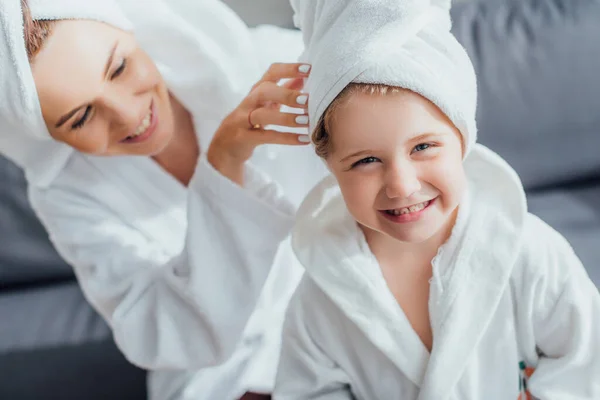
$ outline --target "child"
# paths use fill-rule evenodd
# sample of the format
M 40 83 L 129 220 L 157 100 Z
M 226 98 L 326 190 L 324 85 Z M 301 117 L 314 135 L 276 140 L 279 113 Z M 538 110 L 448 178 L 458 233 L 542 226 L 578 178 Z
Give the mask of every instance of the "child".
M 500 400 L 536 397 L 542 399 L 600 399 L 600 296 L 565 238 L 527 211 L 524 191 L 516 173 L 495 153 L 476 143 L 476 89 L 474 72 L 467 54 L 450 33 L 449 1 L 347 0 L 293 0 L 307 48 L 304 59 L 314 65 L 306 87 L 310 92 L 309 112 L 317 154 L 322 157 L 333 174 L 315 187 L 302 204 L 292 239 L 295 252 L 307 272 L 294 296 L 287 315 L 274 399 L 339 399 Z

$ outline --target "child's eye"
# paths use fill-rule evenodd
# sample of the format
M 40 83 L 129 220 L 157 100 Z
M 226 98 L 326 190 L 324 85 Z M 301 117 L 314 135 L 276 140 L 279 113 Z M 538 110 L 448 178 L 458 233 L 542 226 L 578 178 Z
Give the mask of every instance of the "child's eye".
M 375 157 L 366 157 L 352 164 L 352 168 L 364 164 L 368 164 L 372 163 L 380 161 L 379 160 L 379 159 Z
M 115 70 L 111 76 L 111 79 L 114 79 L 121 75 L 124 71 L 127 65 L 127 60 L 125 59 L 124 58 L 120 66 Z
M 426 143 L 421 143 L 423 144 L 419 144 L 413 149 L 413 153 L 416 152 L 420 152 L 426 150 L 431 147 L 431 145 Z

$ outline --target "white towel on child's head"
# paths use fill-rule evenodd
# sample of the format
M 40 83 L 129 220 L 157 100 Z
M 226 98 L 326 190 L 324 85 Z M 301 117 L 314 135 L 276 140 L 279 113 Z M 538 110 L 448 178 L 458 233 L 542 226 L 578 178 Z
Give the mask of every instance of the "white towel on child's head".
M 53 179 L 63 167 L 73 150 L 67 146 L 52 140 L 43 119 L 36 89 L 26 51 L 23 27 L 23 15 L 20 0 L 1 0 L 0 5 L 0 152 L 26 170 L 28 181 L 44 185 Z M 113 0 L 93 1 L 67 0 L 28 0 L 32 19 L 71 19 L 78 18 L 95 20 L 109 23 L 122 29 L 131 29 L 131 24 Z
M 438 106 L 464 135 L 466 148 L 465 156 L 476 140 L 476 125 L 475 121 L 477 89 L 474 69 L 466 52 L 451 33 L 450 0 L 291 0 L 295 13 L 294 22 L 302 30 L 306 49 L 301 59 L 313 66 L 305 87 L 310 95 L 309 105 L 310 127 L 312 131 L 330 103 L 351 82 L 384 84 L 408 89 L 420 94 Z

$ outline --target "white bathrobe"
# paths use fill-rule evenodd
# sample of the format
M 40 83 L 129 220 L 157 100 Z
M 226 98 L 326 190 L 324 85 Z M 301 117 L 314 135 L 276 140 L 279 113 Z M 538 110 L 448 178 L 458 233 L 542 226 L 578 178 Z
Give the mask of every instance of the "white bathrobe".
M 543 400 L 600 398 L 600 295 L 566 240 L 538 218 L 528 213 L 523 190 L 516 174 L 499 156 L 477 144 L 465 162 L 469 183 L 468 194 L 461 205 L 455 228 L 434 259 L 429 306 L 434 342 L 431 354 L 420 340 L 388 288 L 379 267 L 362 234 L 349 214 L 333 178 L 327 178 L 313 190 L 300 208 L 292 239 L 294 250 L 307 271 L 291 301 L 284 327 L 283 345 L 274 399 L 323 399 L 516 400 L 525 384 L 533 396 Z M 536 368 L 527 380 L 522 367 Z
M 151 370 L 149 388 L 151 399 L 232 400 L 247 391 L 272 392 L 279 351 L 281 326 L 285 309 L 303 271 L 295 264 L 287 238 L 292 226 L 295 208 L 307 192 L 324 174 L 325 168 L 317 161 L 312 148 L 265 146 L 257 149 L 247 168 L 244 188 L 237 186 L 216 172 L 202 156 L 187 189 L 147 157 L 96 157 L 73 152 L 57 178 L 48 187 L 30 186 L 30 199 L 58 251 L 73 267 L 86 297 L 110 325 L 119 348 L 132 363 Z M 212 63 L 189 56 L 188 65 L 158 65 L 169 86 L 192 114 L 202 150 L 206 149 L 228 106 L 237 104 L 272 61 L 293 62 L 302 49 L 300 33 L 265 27 L 250 32 L 236 16 L 220 10 L 219 15 L 226 23 L 213 18 L 215 42 L 201 43 L 208 53 L 230 61 L 222 75 L 229 74 L 231 86 L 238 85 L 237 97 L 221 99 L 218 86 L 210 87 Z M 139 22 L 134 12 L 130 13 L 140 43 L 152 57 L 181 45 L 175 37 L 166 45 L 154 42 L 162 13 L 154 8 Z M 186 24 L 182 29 L 206 24 L 206 15 L 199 15 L 195 4 L 180 2 L 169 3 Z

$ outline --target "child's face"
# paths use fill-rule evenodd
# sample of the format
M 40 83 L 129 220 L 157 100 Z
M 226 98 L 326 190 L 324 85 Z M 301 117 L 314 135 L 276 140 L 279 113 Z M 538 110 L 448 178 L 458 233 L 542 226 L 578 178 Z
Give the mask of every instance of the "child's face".
M 330 132 L 332 144 L 332 150 L 327 159 L 328 166 L 337 179 L 349 211 L 360 225 L 366 228 L 407 243 L 419 243 L 425 241 L 447 226 L 458 205 L 466 185 L 466 179 L 462 161 L 462 144 L 460 132 L 440 110 L 428 100 L 410 91 L 382 95 L 354 94 L 335 113 Z

